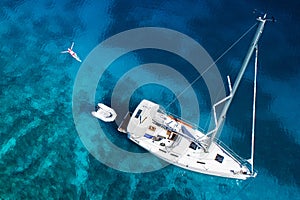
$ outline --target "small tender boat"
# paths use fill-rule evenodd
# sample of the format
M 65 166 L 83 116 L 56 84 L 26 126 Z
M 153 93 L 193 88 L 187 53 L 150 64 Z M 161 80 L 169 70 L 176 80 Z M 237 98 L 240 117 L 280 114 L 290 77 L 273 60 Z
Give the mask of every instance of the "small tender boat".
M 98 103 L 97 107 L 97 111 L 93 111 L 91 112 L 93 116 L 105 122 L 110 122 L 114 121 L 117 116 L 116 112 L 111 108 L 105 105 L 106 104 Z

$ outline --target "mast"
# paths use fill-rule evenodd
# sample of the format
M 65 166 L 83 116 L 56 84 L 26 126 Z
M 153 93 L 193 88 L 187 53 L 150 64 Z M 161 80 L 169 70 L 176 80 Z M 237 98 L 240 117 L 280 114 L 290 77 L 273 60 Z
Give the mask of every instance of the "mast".
M 225 117 L 233 98 L 237 90 L 240 83 L 242 77 L 249 62 L 255 48 L 259 40 L 264 28 L 265 22 L 267 21 L 266 17 L 266 13 L 263 17 L 259 17 L 256 19 L 260 22 L 258 22 L 258 27 L 245 57 L 241 68 L 238 74 L 235 82 L 231 90 L 231 85 L 230 87 L 230 92 L 229 96 L 225 97 L 225 98 L 218 102 L 213 106 L 214 111 L 215 113 L 215 107 L 221 103 L 225 102 L 225 104 L 220 116 L 217 121 L 215 118 L 216 123 L 216 127 L 214 130 L 207 134 L 207 135 L 211 135 L 209 140 L 208 143 L 208 147 L 209 149 L 211 145 L 216 136 L 219 132 L 219 129 L 224 122 L 225 121 Z

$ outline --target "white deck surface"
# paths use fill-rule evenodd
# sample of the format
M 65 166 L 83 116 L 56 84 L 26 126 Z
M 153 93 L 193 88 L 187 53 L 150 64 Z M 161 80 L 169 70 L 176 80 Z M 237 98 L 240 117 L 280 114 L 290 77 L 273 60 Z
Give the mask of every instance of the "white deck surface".
M 206 136 L 198 130 L 194 129 L 184 122 L 180 120 L 159 112 L 153 113 L 154 109 L 157 109 L 157 106 L 151 102 L 145 102 L 143 107 L 143 100 L 133 114 L 129 122 L 129 138 L 134 142 L 160 158 L 170 163 L 189 170 L 201 173 L 213 175 L 230 178 L 245 179 L 252 176 L 248 168 L 242 166 L 238 160 L 232 155 L 219 145 L 214 142 L 211 145 L 208 152 L 204 152 L 204 148 L 198 146 L 194 149 L 189 147 L 193 141 L 193 140 L 185 136 L 182 126 L 184 126 L 191 136 L 197 140 Z M 140 109 L 140 114 L 136 115 Z M 152 104 L 156 107 L 151 108 Z M 219 161 L 215 158 L 219 157 Z

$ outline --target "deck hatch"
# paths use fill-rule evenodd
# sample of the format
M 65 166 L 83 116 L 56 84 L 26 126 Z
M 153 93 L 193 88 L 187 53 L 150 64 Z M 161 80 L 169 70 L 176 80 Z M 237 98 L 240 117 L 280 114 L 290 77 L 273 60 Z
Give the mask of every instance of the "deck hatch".
M 219 162 L 220 163 L 222 163 L 224 159 L 224 156 L 217 154 L 215 158 L 215 160 Z
M 138 118 L 140 115 L 142 111 L 143 110 L 139 109 L 136 114 L 135 117 L 136 118 Z
M 197 148 L 197 145 L 193 142 L 192 141 L 189 147 L 190 148 L 194 150 L 198 149 Z

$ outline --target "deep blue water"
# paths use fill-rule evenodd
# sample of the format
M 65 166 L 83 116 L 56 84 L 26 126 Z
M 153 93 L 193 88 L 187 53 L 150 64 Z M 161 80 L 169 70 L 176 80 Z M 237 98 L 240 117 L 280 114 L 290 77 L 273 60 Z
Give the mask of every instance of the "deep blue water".
M 246 2 L 226 1 L 165 1 L 157 0 L 147 3 L 140 1 L 58 1 L 45 0 L 39 1 L 16 1 L 2 0 L 0 4 L 0 49 L 1 54 L 0 111 L 0 199 L 209 199 L 300 199 L 300 136 L 298 119 L 300 118 L 299 68 L 300 32 L 299 27 L 300 17 L 298 1 L 258 1 Z M 255 167 L 258 171 L 258 175 L 255 179 L 244 181 L 232 180 L 193 173 L 170 165 L 158 171 L 146 173 L 126 173 L 107 167 L 92 156 L 83 145 L 77 132 L 72 113 L 72 96 L 74 83 L 81 64 L 68 55 L 59 53 L 75 41 L 74 49 L 84 61 L 97 45 L 109 37 L 126 30 L 142 27 L 162 27 L 178 31 L 192 38 L 203 46 L 210 55 L 215 60 L 254 23 L 257 15 L 252 13 L 254 8 L 266 11 L 277 18 L 277 23 L 267 23 L 260 42 L 257 102 L 257 117 L 255 159 Z M 167 52 L 153 49 L 141 49 L 127 54 L 114 61 L 99 80 L 94 101 L 110 104 L 114 87 L 124 74 L 139 65 L 149 63 L 160 63 L 174 68 L 191 83 L 198 75 L 190 64 L 183 59 Z M 250 155 L 252 83 L 253 69 L 249 67 L 229 111 L 221 139 L 237 153 L 246 158 Z M 228 74 L 234 79 L 253 35 L 253 30 L 236 46 L 217 63 L 218 68 L 225 81 Z M 157 102 L 166 107 L 175 97 L 170 89 L 153 83 L 138 87 L 129 98 L 130 102 L 129 109 L 133 109 L 141 99 L 147 98 Z M 199 121 L 191 114 L 189 120 L 204 128 L 208 126 L 210 104 L 203 80 L 199 79 L 193 86 L 202 112 Z M 116 131 L 117 124 L 104 124 L 99 122 L 108 138 L 114 143 L 131 152 L 145 152 Z M 163 77 L 146 71 L 133 75 L 127 85 L 134 84 L 135 79 L 146 75 L 155 80 L 166 79 L 172 83 L 172 77 Z M 181 114 L 179 102 L 175 101 L 166 109 L 178 115 Z M 87 113 L 92 105 L 88 105 L 77 109 Z M 127 96 L 126 89 L 118 97 L 121 101 Z M 192 114 L 195 108 L 191 105 L 186 108 Z

